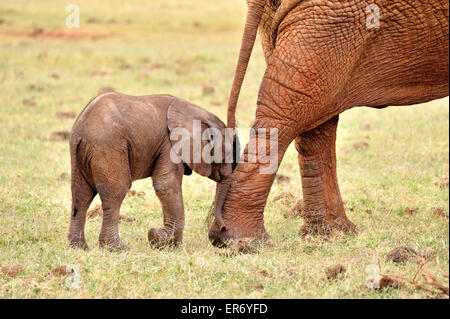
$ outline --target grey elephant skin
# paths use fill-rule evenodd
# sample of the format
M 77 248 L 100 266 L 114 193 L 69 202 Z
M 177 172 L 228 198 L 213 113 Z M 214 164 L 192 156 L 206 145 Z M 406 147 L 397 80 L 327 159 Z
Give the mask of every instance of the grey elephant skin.
M 217 182 L 214 212 L 221 212 L 220 202 L 224 202 L 230 183 L 233 163 L 207 163 L 203 159 L 194 165 L 194 161 L 173 161 L 170 157 L 171 150 L 176 141 L 170 140 L 170 133 L 177 128 L 185 128 L 193 141 L 193 120 L 200 121 L 202 133 L 208 128 L 215 128 L 221 133 L 225 144 L 226 127 L 224 123 L 214 115 L 184 100 L 168 95 L 156 95 L 136 97 L 113 92 L 104 94 L 93 99 L 82 112 L 74 123 L 70 140 L 72 205 L 68 238 L 70 246 L 88 249 L 84 232 L 87 209 L 97 193 L 102 201 L 103 219 L 99 239 L 99 246 L 111 249 L 128 249 L 127 245 L 120 239 L 118 226 L 121 204 L 134 181 L 152 176 L 155 193 L 161 202 L 164 218 L 164 226 L 158 229 L 153 228 L 148 231 L 148 239 L 155 246 L 177 245 L 182 242 L 184 223 L 184 207 L 182 195 L 182 175 L 190 175 L 194 171 Z M 220 223 L 221 217 L 217 215 L 218 227 L 224 227 Z M 211 140 L 202 140 L 202 147 Z

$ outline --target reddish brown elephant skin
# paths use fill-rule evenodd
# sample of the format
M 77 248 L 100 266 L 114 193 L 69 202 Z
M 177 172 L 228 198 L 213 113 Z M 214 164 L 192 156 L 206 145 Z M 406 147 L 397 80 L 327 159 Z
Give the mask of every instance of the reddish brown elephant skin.
M 249 12 L 240 56 L 229 104 L 228 125 L 234 127 L 236 102 L 253 45 L 252 41 L 256 32 L 255 25 L 259 25 L 267 67 L 259 92 L 254 128 L 279 128 L 279 163 L 290 143 L 295 140 L 301 174 L 304 201 L 303 216 L 305 223 L 300 233 L 325 233 L 333 229 L 356 232 L 356 228 L 346 216 L 337 181 L 336 168 L 335 140 L 339 114 L 353 107 L 362 106 L 381 108 L 387 106 L 416 104 L 448 96 L 449 58 L 449 0 L 378 0 L 368 1 L 346 0 L 248 0 Z M 228 239 L 244 237 L 267 237 L 263 216 L 265 206 L 275 175 L 261 175 L 258 170 L 262 164 L 240 163 L 235 171 L 231 188 L 226 199 L 222 215 L 227 228 L 227 232 L 220 232 L 214 224 L 210 228 L 209 236 L 213 244 L 219 245 Z M 366 24 L 366 7 L 371 4 L 379 5 L 381 13 L 380 28 L 367 29 Z M 244 157 L 248 155 L 247 147 L 244 152 Z
M 225 132 L 225 124 L 212 114 L 183 100 L 167 95 L 160 95 L 136 97 L 115 93 L 106 93 L 91 101 L 77 119 L 73 127 L 70 140 L 72 205 L 68 238 L 70 246 L 88 249 L 84 231 L 87 210 L 94 197 L 98 193 L 102 202 L 103 220 L 99 237 L 99 246 L 114 249 L 127 249 L 127 245 L 120 240 L 118 227 L 120 207 L 133 181 L 151 176 L 156 194 L 161 202 L 164 218 L 164 226 L 159 229 L 150 229 L 148 235 L 149 241 L 156 246 L 177 245 L 182 241 L 184 222 L 184 211 L 181 185 L 183 174 L 191 174 L 192 170 L 217 182 L 216 207 L 219 212 L 222 208 L 218 203 L 223 202 L 229 187 L 233 164 L 207 164 L 203 162 L 195 164 L 174 163 L 170 158 L 172 143 L 169 135 L 173 128 L 187 128 L 192 135 L 192 120 L 199 120 L 204 128 L 216 128 Z

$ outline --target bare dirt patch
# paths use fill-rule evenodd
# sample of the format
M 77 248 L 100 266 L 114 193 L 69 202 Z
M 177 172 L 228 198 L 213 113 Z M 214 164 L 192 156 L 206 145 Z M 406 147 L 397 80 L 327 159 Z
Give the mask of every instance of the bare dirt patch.
M 286 218 L 295 218 L 300 217 L 303 209 L 303 199 L 298 199 L 290 209 L 284 216 Z
M 368 123 L 363 123 L 361 124 L 360 124 L 359 128 L 361 128 L 359 129 L 363 131 L 367 131 L 371 130 L 371 125 Z
M 153 70 L 164 69 L 168 67 L 164 64 L 160 63 L 154 63 L 150 65 L 150 70 Z
M 445 178 L 436 183 L 437 185 L 440 189 L 448 188 L 449 186 L 449 179 L 447 178 Z
M 88 211 L 87 216 L 90 219 L 92 219 L 98 216 L 100 217 L 103 216 L 103 213 L 101 205 L 96 205 L 96 206 Z
M 101 76 L 105 77 L 113 74 L 115 72 L 112 69 L 108 68 L 105 68 L 101 69 L 95 70 L 90 73 L 94 76 Z
M 61 109 L 63 110 L 58 110 L 56 113 L 56 117 L 59 119 L 72 119 L 76 117 L 76 113 L 72 110 L 68 109 Z
M 358 150 L 358 151 L 361 150 L 367 149 L 369 147 L 369 143 L 365 141 L 359 141 L 361 142 L 357 142 L 353 144 L 353 149 Z
M 29 99 L 24 99 L 22 102 L 23 105 L 25 106 L 34 107 L 36 106 L 36 102 L 35 102 L 34 98 L 27 98 Z
M 87 216 L 90 219 L 92 219 L 98 216 L 99 217 L 101 218 L 103 215 L 102 205 L 96 205 L 94 208 L 88 211 Z M 121 214 L 119 217 L 119 221 L 130 222 L 131 222 L 135 221 L 135 217 L 123 215 Z
M 41 85 L 35 84 L 29 84 L 28 87 L 29 90 L 38 91 L 43 91 L 43 87 Z
M 82 39 L 86 39 L 95 40 L 110 37 L 114 34 L 108 33 L 96 33 L 79 30 L 71 29 L 60 30 L 60 29 L 49 30 L 45 30 L 42 28 L 36 28 L 32 29 L 26 29 L 22 30 L 16 29 L 8 29 L 0 30 L 0 34 L 17 37 L 43 38 L 56 39 L 69 39 L 73 40 Z
M 412 216 L 416 215 L 417 213 L 418 215 L 419 209 L 419 208 L 414 207 L 412 208 L 408 207 L 406 208 L 405 208 L 404 212 Z
M 54 276 L 64 276 L 73 272 L 73 269 L 67 269 L 69 268 L 65 265 L 60 265 L 62 266 L 58 266 L 51 270 L 50 274 Z
M 130 197 L 135 197 L 135 196 L 139 197 L 143 197 L 147 194 L 143 191 L 129 190 L 127 194 Z
M 114 88 L 111 86 L 105 86 L 101 87 L 98 91 L 98 95 L 100 95 L 106 93 L 112 92 L 116 92 Z
M 49 140 L 54 141 L 66 141 L 70 139 L 70 132 L 68 131 L 58 131 L 51 133 Z
M 254 282 L 247 285 L 247 287 L 248 289 L 253 290 L 264 290 L 264 287 L 262 283 L 258 282 Z
M 259 246 L 257 242 L 252 238 L 240 238 L 242 239 L 235 240 L 231 243 L 230 248 L 230 255 L 245 254 L 254 254 L 258 252 Z
M 345 274 L 346 270 L 346 267 L 340 264 L 337 264 L 326 268 L 324 271 L 328 280 L 332 281 L 335 280 L 342 278 L 342 275 Z
M 278 183 L 289 183 L 290 181 L 290 177 L 280 174 L 278 174 L 275 179 Z
M 150 74 L 146 71 L 142 71 L 138 73 L 136 77 L 137 79 L 141 81 L 141 80 L 145 80 L 150 78 Z
M 289 191 L 283 191 L 274 197 L 273 201 L 279 201 L 286 202 L 290 202 L 295 200 L 295 196 Z
M 210 85 L 204 85 L 202 89 L 203 96 L 206 96 L 213 95 L 215 92 L 216 91 L 214 87 Z
M 271 278 L 273 277 L 271 273 L 270 273 L 266 270 L 262 270 L 252 269 L 250 272 L 250 276 L 257 278 L 261 278 L 262 277 L 267 278 Z
M 295 271 L 294 271 L 290 269 L 287 268 L 283 269 L 283 275 L 287 276 L 288 277 L 292 277 L 296 275 Z
M 433 210 L 433 215 L 444 218 L 444 219 L 448 219 L 449 217 L 449 215 L 441 208 L 437 208 Z
M 17 277 L 20 272 L 22 271 L 23 267 L 20 265 L 5 265 L 0 268 L 0 272 L 5 276 L 8 277 L 13 278 Z
M 68 173 L 64 172 L 62 173 L 58 176 L 58 180 L 62 181 L 68 179 L 69 175 Z
M 37 57 L 39 60 L 43 60 L 47 58 L 48 57 L 48 53 L 46 52 L 40 52 L 37 56 Z
M 412 258 L 414 258 L 419 255 L 415 250 L 411 248 L 406 246 L 401 246 L 403 247 L 398 247 L 392 250 L 387 256 L 387 260 L 392 262 L 395 263 L 405 263 Z

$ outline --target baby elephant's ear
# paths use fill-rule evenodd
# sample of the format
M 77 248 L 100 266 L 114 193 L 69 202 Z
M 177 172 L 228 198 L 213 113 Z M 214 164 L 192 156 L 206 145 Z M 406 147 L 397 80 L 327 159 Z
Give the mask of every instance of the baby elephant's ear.
M 204 162 L 201 153 L 204 146 L 208 141 L 201 141 L 202 132 L 207 128 L 212 126 L 211 118 L 212 114 L 201 108 L 191 104 L 183 100 L 175 98 L 169 107 L 167 115 L 168 124 L 168 128 L 170 132 L 170 139 L 172 146 L 172 150 L 189 168 L 201 175 L 206 177 L 210 177 L 212 173 L 212 168 L 210 164 Z M 200 150 L 195 151 L 199 154 L 194 154 L 194 137 L 201 140 L 196 142 L 201 146 Z M 198 130 L 200 132 L 194 132 L 194 129 Z

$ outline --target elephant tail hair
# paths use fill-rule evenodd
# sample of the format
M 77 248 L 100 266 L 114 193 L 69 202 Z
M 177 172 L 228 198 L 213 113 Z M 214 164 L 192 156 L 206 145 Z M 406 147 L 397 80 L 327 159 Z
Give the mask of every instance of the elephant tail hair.
M 227 119 L 227 126 L 230 128 L 235 128 L 236 126 L 235 112 L 240 93 L 247 69 L 253 49 L 256 39 L 257 32 L 263 15 L 266 2 L 266 0 L 249 0 L 248 3 L 249 6 L 246 23 L 243 36 L 238 63 L 236 70 L 231 92 L 229 99 Z

